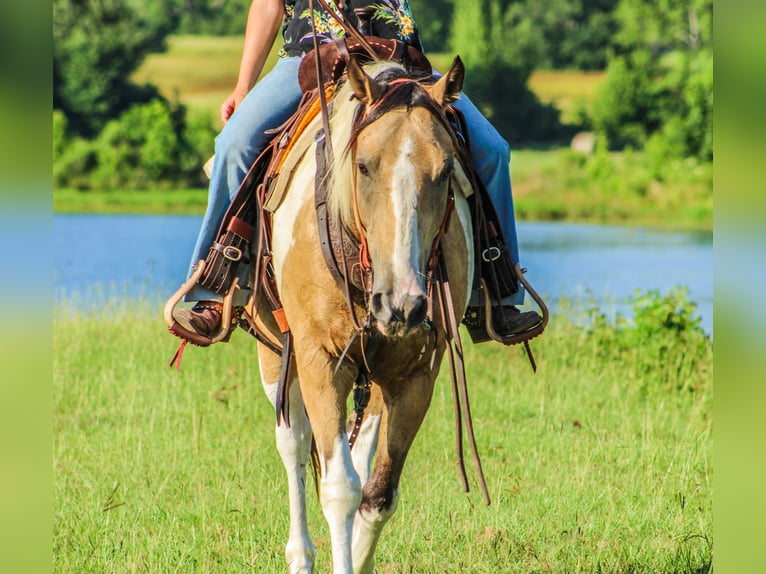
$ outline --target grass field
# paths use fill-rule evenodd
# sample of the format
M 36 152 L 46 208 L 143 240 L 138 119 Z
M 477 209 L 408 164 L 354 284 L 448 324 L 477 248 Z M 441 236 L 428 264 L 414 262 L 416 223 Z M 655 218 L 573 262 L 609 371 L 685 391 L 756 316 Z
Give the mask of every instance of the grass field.
M 661 330 L 646 338 L 638 330 L 601 328 L 592 333 L 564 318 L 581 312 L 569 311 L 553 319 L 547 333 L 533 344 L 541 369 L 533 376 L 521 349 L 468 345 L 467 354 L 474 420 L 493 504 L 485 508 L 478 492 L 462 493 L 455 465 L 453 416 L 448 382 L 442 372 L 429 413 L 404 470 L 400 508 L 385 530 L 377 555 L 379 573 L 538 573 L 708 573 L 712 558 L 711 478 L 712 343 L 694 331 Z M 54 312 L 54 572 L 84 573 L 169 572 L 285 572 L 283 553 L 288 524 L 286 483 L 273 440 L 274 415 L 260 388 L 254 346 L 248 337 L 238 332 L 229 344 L 207 349 L 188 348 L 180 374 L 166 367 L 176 343 L 162 325 L 159 306 L 125 302 L 89 314 L 60 303 Z M 315 496 L 309 497 L 309 518 L 318 551 L 318 572 L 330 569 L 329 537 Z

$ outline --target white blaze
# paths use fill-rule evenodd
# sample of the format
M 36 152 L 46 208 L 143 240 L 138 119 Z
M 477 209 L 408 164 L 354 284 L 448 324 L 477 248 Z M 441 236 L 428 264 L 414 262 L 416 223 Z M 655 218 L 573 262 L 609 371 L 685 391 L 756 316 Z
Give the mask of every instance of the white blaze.
M 416 271 L 419 267 L 419 259 L 420 249 L 418 235 L 416 178 L 411 156 L 414 150 L 414 141 L 409 135 L 403 143 L 397 160 L 394 167 L 392 182 L 392 200 L 395 222 L 395 231 L 393 253 L 394 296 L 396 303 L 400 296 L 406 294 L 417 295 L 423 292 Z

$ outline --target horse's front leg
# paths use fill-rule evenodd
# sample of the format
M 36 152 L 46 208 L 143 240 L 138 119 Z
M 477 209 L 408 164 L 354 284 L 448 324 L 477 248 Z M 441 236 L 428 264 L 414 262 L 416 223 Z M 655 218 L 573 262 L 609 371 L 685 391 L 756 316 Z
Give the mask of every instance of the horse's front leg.
M 395 512 L 399 497 L 399 481 L 407 454 L 430 404 L 435 375 L 424 369 L 419 375 L 383 391 L 385 403 L 377 448 L 377 457 L 372 475 L 363 487 L 362 500 L 354 523 L 353 542 L 353 566 L 355 574 L 368 574 L 373 572 L 375 549 L 384 525 Z
M 313 572 L 315 549 L 309 533 L 306 509 L 306 493 L 307 465 L 309 461 L 312 435 L 310 425 L 306 416 L 297 378 L 291 382 L 289 398 L 290 428 L 283 423 L 276 427 L 276 444 L 286 470 L 288 484 L 290 519 L 289 536 L 285 551 L 286 560 L 289 566 L 291 574 L 307 574 Z M 276 401 L 277 388 L 281 359 L 262 345 L 259 345 L 259 357 L 263 386 L 273 406 Z
M 371 388 L 370 400 L 366 408 L 356 441 L 351 451 L 353 465 L 363 486 L 367 481 L 371 471 L 371 467 L 377 444 L 383 408 L 383 399 L 379 385 L 373 384 Z M 353 413 L 349 419 L 348 432 L 351 434 L 356 418 Z
M 296 346 L 301 388 L 307 412 L 313 429 L 320 466 L 320 503 L 330 531 L 334 574 L 348 574 L 352 573 L 351 542 L 354 515 L 361 500 L 361 484 L 352 462 L 346 429 L 346 400 L 352 384 L 351 369 L 342 369 L 333 378 L 333 364 L 327 355 L 315 349 L 300 349 Z

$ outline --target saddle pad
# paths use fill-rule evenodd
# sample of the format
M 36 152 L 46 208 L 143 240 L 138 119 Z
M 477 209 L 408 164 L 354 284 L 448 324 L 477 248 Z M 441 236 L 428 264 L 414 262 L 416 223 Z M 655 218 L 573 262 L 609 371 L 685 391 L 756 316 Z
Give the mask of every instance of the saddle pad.
M 272 176 L 273 180 L 264 206 L 266 210 L 273 213 L 281 204 L 292 177 L 293 170 L 302 160 L 311 145 L 302 145 L 300 153 L 290 154 L 296 147 L 299 141 L 303 140 L 307 129 L 318 117 L 321 109 L 320 98 L 316 97 L 299 121 L 290 138 L 285 142 L 284 147 L 280 144 L 279 157 L 276 167 Z M 325 88 L 326 97 L 329 102 L 335 90 L 335 85 L 331 85 Z M 283 178 L 278 177 L 284 171 L 288 176 Z

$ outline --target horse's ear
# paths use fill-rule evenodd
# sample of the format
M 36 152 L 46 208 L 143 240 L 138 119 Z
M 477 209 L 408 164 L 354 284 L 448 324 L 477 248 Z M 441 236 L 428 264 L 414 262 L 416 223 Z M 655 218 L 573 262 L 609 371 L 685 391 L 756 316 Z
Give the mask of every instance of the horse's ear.
M 367 105 L 371 105 L 377 101 L 381 96 L 383 91 L 380 85 L 365 73 L 355 56 L 351 55 L 348 62 L 347 69 L 347 76 L 355 96 L 359 101 Z
M 459 56 L 456 56 L 448 72 L 437 81 L 430 89 L 430 93 L 434 100 L 443 107 L 456 101 L 459 97 L 462 89 L 465 73 L 464 65 Z

